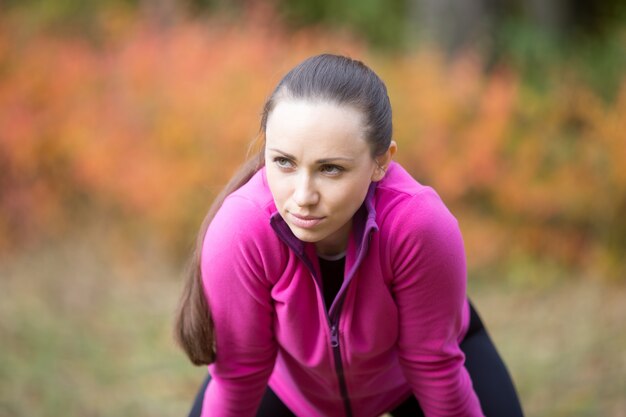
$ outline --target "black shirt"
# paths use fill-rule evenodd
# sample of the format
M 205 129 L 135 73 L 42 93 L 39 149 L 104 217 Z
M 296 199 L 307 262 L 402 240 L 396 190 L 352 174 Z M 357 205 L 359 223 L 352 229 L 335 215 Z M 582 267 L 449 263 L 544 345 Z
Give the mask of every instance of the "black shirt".
M 318 257 L 322 278 L 324 298 L 327 310 L 329 310 L 331 305 L 340 289 L 344 279 L 345 255 L 341 255 L 338 259 L 334 258 L 326 259 L 319 256 Z

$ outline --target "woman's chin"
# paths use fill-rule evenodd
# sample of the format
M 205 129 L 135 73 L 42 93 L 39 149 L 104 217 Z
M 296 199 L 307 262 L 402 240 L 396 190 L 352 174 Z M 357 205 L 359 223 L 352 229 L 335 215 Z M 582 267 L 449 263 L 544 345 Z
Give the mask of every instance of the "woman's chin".
M 312 230 L 305 229 L 297 227 L 298 226 L 288 225 L 293 234 L 300 240 L 304 242 L 311 243 L 317 243 L 325 237 L 319 233 Z

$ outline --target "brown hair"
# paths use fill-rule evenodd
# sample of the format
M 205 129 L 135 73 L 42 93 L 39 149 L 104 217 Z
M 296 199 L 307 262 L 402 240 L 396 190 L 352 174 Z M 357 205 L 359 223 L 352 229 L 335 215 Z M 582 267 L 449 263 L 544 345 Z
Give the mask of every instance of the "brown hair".
M 366 138 L 370 144 L 372 156 L 382 155 L 390 146 L 392 134 L 392 116 L 390 103 L 385 85 L 375 73 L 361 62 L 347 57 L 327 54 L 322 54 L 305 60 L 286 74 L 284 78 L 280 81 L 263 107 L 259 136 L 260 149 L 239 170 L 215 199 L 204 219 L 197 238 L 195 249 L 188 266 L 187 278 L 180 301 L 175 324 L 175 338 L 194 365 L 211 364 L 215 359 L 213 325 L 209 307 L 205 296 L 200 266 L 203 243 L 207 228 L 227 196 L 243 185 L 259 170 L 264 166 L 264 153 L 265 133 L 268 117 L 280 99 L 296 99 L 322 101 L 351 106 L 361 111 L 365 118 Z

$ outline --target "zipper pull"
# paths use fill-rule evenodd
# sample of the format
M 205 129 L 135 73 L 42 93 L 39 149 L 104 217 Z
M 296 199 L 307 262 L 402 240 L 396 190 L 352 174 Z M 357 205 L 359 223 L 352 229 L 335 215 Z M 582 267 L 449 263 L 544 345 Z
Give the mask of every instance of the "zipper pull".
M 334 349 L 335 348 L 339 346 L 339 337 L 338 332 L 337 325 L 332 325 L 331 328 L 331 345 Z

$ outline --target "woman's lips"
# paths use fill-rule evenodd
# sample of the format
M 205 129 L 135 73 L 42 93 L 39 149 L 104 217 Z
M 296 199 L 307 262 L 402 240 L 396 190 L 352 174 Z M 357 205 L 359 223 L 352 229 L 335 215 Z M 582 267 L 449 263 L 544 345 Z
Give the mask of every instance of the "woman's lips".
M 320 223 L 325 217 L 305 216 L 299 215 L 294 213 L 288 212 L 289 219 L 291 223 L 300 228 L 308 229 L 313 227 Z

